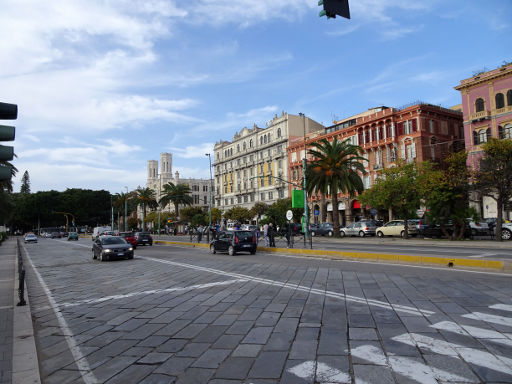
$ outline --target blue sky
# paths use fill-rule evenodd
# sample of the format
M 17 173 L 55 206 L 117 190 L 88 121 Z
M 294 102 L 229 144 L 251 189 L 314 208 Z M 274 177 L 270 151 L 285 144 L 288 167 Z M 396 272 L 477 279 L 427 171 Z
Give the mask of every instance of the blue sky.
M 19 104 L 14 147 L 18 158 L 13 162 L 20 172 L 13 185 L 18 192 L 23 171 L 29 170 L 32 191 L 73 188 L 105 189 L 115 193 L 145 185 L 147 160 L 158 160 L 161 152 L 173 152 L 173 171 L 179 170 L 181 177 L 209 177 L 207 152 L 212 152 L 216 140 L 230 140 L 243 126 L 263 125 L 277 113 L 303 113 L 327 126 L 335 119 L 341 119 L 379 105 L 399 107 L 417 100 L 449 106 L 461 103 L 460 94 L 452 88 L 477 71 L 494 68 L 511 59 L 512 0 L 465 1 L 350 0 L 352 18 L 319 19 L 317 0 L 109 0 L 2 0 L 0 16 L 0 101 Z

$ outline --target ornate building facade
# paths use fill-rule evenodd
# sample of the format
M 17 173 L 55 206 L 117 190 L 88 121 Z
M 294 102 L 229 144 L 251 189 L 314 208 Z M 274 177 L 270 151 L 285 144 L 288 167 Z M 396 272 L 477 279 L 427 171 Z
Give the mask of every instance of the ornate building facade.
M 159 163 L 155 160 L 148 160 L 147 169 L 147 178 L 146 187 L 153 189 L 155 191 L 157 201 L 160 200 L 163 187 L 165 184 L 171 182 L 176 185 L 179 184 L 187 184 L 190 188 L 193 201 L 193 206 L 198 206 L 208 210 L 210 196 L 209 189 L 211 184 L 209 179 L 180 178 L 179 172 L 172 173 L 172 153 L 160 153 L 160 172 L 158 172 Z M 169 204 L 165 209 L 165 210 L 173 213 L 175 209 L 173 204 Z
M 492 137 L 499 139 L 512 139 L 512 63 L 508 63 L 495 70 L 480 73 L 470 78 L 462 80 L 455 89 L 461 91 L 466 149 L 468 153 L 468 166 L 472 169 L 478 169 L 482 152 L 481 145 L 486 142 Z M 484 218 L 491 217 L 497 217 L 497 206 L 494 199 L 487 197 L 481 199 L 475 196 L 474 205 L 481 213 Z M 512 218 L 512 203 L 508 203 L 504 217 Z
M 291 141 L 288 150 L 288 159 L 291 181 L 296 183 L 302 181 L 302 161 L 305 151 L 311 143 L 326 138 L 331 141 L 335 137 L 340 141 L 348 140 L 351 144 L 360 146 L 363 150 L 363 156 L 367 159 L 365 163 L 367 174 L 363 177 L 364 189 L 371 188 L 381 169 L 393 166 L 399 158 L 408 162 L 429 160 L 438 162 L 449 153 L 464 147 L 463 137 L 462 113 L 456 110 L 419 102 L 402 108 L 378 107 L 340 121 L 336 121 L 320 135 L 316 134 L 307 136 L 305 140 L 300 138 Z M 338 207 L 333 208 L 329 196 L 323 202 L 320 195 L 309 197 L 309 207 L 313 221 L 317 222 L 332 221 L 333 214 L 338 214 L 342 224 L 353 222 L 359 217 L 376 215 L 374 211 L 366 211 L 356 198 L 340 194 Z M 327 212 L 326 217 L 322 217 L 322 212 Z
M 279 116 L 275 115 L 263 128 L 254 125 L 252 129 L 244 127 L 241 131 L 236 133 L 231 141 L 220 141 L 215 144 L 214 151 L 214 172 L 215 188 L 214 192 L 215 206 L 223 210 L 239 206 L 250 209 L 257 202 L 262 202 L 270 205 L 280 199 L 289 197 L 288 181 L 289 181 L 287 151 L 289 140 L 303 136 L 311 132 L 325 130 L 324 126 L 305 116 L 292 115 L 284 112 Z

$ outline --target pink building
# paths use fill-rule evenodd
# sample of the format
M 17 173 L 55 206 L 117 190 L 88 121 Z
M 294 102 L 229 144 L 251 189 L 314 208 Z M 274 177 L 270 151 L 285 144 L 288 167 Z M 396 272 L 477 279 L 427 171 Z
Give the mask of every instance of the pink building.
M 478 168 L 478 162 L 481 156 L 481 144 L 488 141 L 490 137 L 503 139 L 505 138 L 512 139 L 512 62 L 497 69 L 479 74 L 475 76 L 461 81 L 460 85 L 454 88 L 461 91 L 464 126 L 465 146 L 468 153 L 468 165 L 473 169 Z
M 487 142 L 489 138 L 512 139 L 512 63 L 508 63 L 495 70 L 480 73 L 470 78 L 463 80 L 455 89 L 461 91 L 464 126 L 465 146 L 468 153 L 468 166 L 473 169 L 478 169 L 482 153 L 481 144 Z M 497 209 L 496 202 L 492 199 L 485 196 L 482 200 L 472 197 L 476 199 L 472 202 L 484 218 L 497 217 Z M 505 205 L 504 218 L 512 219 L 512 201 Z

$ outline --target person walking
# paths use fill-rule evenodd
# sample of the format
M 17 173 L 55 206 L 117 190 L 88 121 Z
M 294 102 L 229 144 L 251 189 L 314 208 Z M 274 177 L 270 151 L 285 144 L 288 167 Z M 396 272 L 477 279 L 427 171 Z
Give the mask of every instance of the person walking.
M 197 235 L 198 243 L 200 243 L 202 239 L 203 232 L 203 228 L 202 224 L 200 225 L 199 226 L 197 230 Z
M 270 247 L 275 247 L 275 233 L 274 228 L 272 223 L 270 223 L 269 226 L 268 230 L 269 242 Z
M 269 236 L 268 230 L 269 232 L 269 226 L 268 224 L 264 224 L 263 228 L 263 232 L 265 245 L 267 247 L 269 247 L 270 243 Z

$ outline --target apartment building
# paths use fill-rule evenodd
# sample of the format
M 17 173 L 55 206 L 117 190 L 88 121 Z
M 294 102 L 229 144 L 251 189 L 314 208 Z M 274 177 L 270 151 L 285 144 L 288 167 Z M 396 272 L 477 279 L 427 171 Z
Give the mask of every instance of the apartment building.
M 289 181 L 287 151 L 289 140 L 300 137 L 316 131 L 323 131 L 326 127 L 303 115 L 292 115 L 283 111 L 280 116 L 276 115 L 268 122 L 264 128 L 256 125 L 251 128 L 244 127 L 240 132 L 235 133 L 231 141 L 221 140 L 214 145 L 214 172 L 215 188 L 214 192 L 215 206 L 223 210 L 239 206 L 249 209 L 257 202 L 262 202 L 270 205 L 280 199 L 289 197 L 288 181 Z
M 501 139 L 512 139 L 512 63 L 507 63 L 496 69 L 476 74 L 470 78 L 462 80 L 455 89 L 461 91 L 464 130 L 465 134 L 465 144 L 468 155 L 467 165 L 472 169 L 478 169 L 480 160 L 483 153 L 480 145 L 488 141 L 490 137 Z M 497 217 L 497 208 L 496 201 L 489 197 L 480 197 L 472 195 L 473 204 L 480 212 L 484 218 L 491 217 Z M 504 217 L 512 219 L 512 202 L 507 202 Z
M 335 137 L 340 141 L 348 140 L 351 144 L 360 146 L 366 159 L 365 165 L 367 172 L 363 179 L 365 189 L 370 188 L 379 174 L 380 170 L 394 165 L 399 158 L 407 162 L 428 160 L 438 162 L 449 153 L 464 147 L 462 113 L 454 109 L 449 109 L 421 102 L 417 102 L 401 108 L 378 107 L 336 122 L 326 129 L 323 134 L 312 134 L 303 139 L 296 139 L 290 142 L 288 149 L 289 170 L 292 182 L 296 183 L 302 181 L 302 161 L 306 149 L 313 142 L 326 138 L 331 140 Z M 323 203 L 320 196 L 309 196 L 309 209 L 313 213 L 311 221 L 320 222 L 328 221 L 332 223 L 333 214 L 339 214 L 340 223 L 346 224 L 354 221 L 361 217 L 375 216 L 376 212 L 366 210 L 355 197 L 340 194 L 338 207 L 333 208 L 329 196 Z M 327 212 L 327 217 L 322 217 L 322 212 Z

